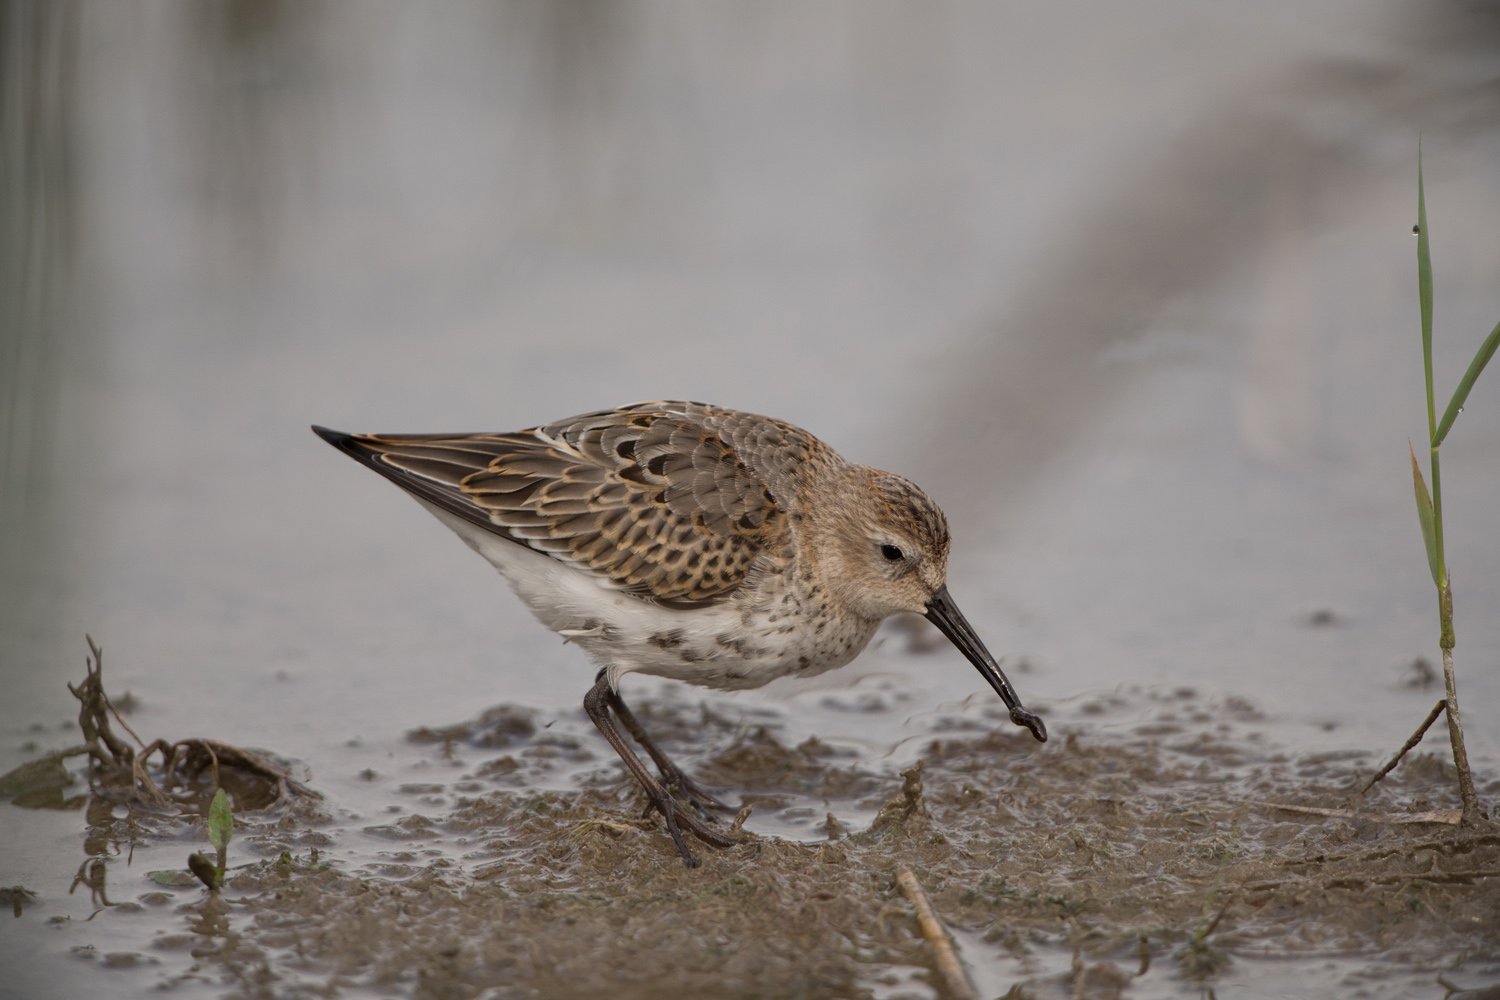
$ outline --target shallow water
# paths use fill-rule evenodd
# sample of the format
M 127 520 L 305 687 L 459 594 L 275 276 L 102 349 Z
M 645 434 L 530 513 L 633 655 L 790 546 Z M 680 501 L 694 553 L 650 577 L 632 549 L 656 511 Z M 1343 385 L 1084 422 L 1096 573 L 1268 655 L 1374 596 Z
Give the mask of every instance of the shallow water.
M 1482 7 L 1377 5 L 1016 4 L 1000 7 L 400 6 L 372 15 L 347 5 L 13 4 L 5 40 L 6 105 L 5 346 L 1 770 L 71 741 L 85 630 L 105 646 L 111 692 L 132 691 L 142 736 L 210 735 L 301 761 L 334 811 L 367 817 L 408 802 L 423 770 L 401 734 L 516 701 L 592 757 L 532 777 L 562 791 L 609 759 L 577 709 L 591 669 L 530 619 L 486 566 L 411 502 L 307 433 L 312 421 L 352 430 L 508 429 L 641 398 L 697 397 L 798 421 L 849 457 L 912 475 L 947 508 L 955 529 L 952 590 L 1031 704 L 1107 737 L 1140 720 L 1082 711 L 1119 688 L 1245 697 L 1263 715 L 1253 731 L 1288 754 L 1390 751 L 1440 695 L 1410 668 L 1435 656 L 1435 624 L 1402 447 L 1423 434 L 1411 237 L 1414 137 L 1424 135 L 1438 302 L 1438 385 L 1450 386 L 1499 312 L 1494 20 Z M 894 626 L 850 669 L 713 703 L 738 721 L 772 720 L 789 747 L 816 737 L 886 776 L 917 757 L 941 719 L 982 713 L 992 697 L 959 655 Z M 1488 372 L 1444 448 L 1445 495 L 1458 618 L 1457 661 L 1472 758 L 1491 774 L 1500 763 L 1500 537 L 1490 528 L 1500 491 L 1500 380 Z M 91 912 L 67 887 L 81 859 L 79 814 L 0 809 L 0 881 L 43 893 L 21 924 Z M 41 949 L 23 996 L 92 988 L 97 972 L 16 925 L 0 949 Z M 87 926 L 98 953 L 138 951 L 143 932 L 107 911 Z M 823 820 L 798 803 L 751 819 L 757 832 L 799 838 Z M 626 693 L 696 706 L 698 692 L 632 680 Z M 1350 972 L 1293 962 L 1287 980 L 1334 984 Z M 377 850 L 349 834 L 337 848 L 351 866 Z

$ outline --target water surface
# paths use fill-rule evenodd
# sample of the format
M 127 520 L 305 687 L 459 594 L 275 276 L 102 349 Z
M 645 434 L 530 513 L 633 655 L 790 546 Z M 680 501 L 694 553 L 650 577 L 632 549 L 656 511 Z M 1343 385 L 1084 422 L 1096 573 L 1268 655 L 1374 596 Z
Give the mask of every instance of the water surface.
M 207 734 L 300 760 L 341 809 L 384 807 L 356 775 L 418 725 L 457 722 L 498 701 L 524 703 L 604 757 L 577 713 L 592 668 L 532 621 L 486 565 L 405 497 L 313 438 L 307 424 L 376 431 L 506 430 L 636 399 L 690 397 L 775 415 L 809 427 L 850 459 L 910 474 L 944 504 L 955 526 L 951 588 L 1029 701 L 1064 715 L 1117 686 L 1247 699 L 1265 718 L 1256 731 L 1292 753 L 1393 748 L 1439 696 L 1410 666 L 1436 657 L 1435 609 L 1412 507 L 1405 444 L 1423 435 L 1413 256 L 1415 142 L 1423 134 L 1438 297 L 1437 383 L 1450 387 L 1500 310 L 1494 17 L 1483 6 L 1378 4 L 881 6 L 299 5 L 243 2 L 11 5 L 4 35 L 4 603 L 0 770 L 66 742 L 87 631 L 105 646 L 111 689 L 135 694 L 142 736 Z M 916 655 L 897 629 L 845 671 L 734 698 L 722 710 L 776 719 L 789 746 L 814 735 L 890 772 L 916 757 L 939 717 L 981 711 L 988 693 L 956 651 Z M 1500 379 L 1486 378 L 1444 448 L 1449 560 L 1455 577 L 1460 683 L 1473 760 L 1493 770 L 1500 755 L 1500 535 Z M 78 816 L 4 809 L 0 881 L 39 889 L 46 914 L 88 913 L 67 887 L 78 861 Z M 61 956 L 70 945 L 27 912 L 0 945 Z M 641 680 L 628 691 L 690 701 L 697 693 Z M 39 981 L 64 982 L 50 957 Z

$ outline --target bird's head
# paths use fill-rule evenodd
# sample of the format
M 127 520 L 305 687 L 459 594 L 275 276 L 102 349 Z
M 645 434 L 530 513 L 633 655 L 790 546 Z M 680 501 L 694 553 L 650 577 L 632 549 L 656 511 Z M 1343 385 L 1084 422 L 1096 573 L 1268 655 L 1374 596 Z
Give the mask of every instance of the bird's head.
M 1046 741 L 1046 729 L 1040 718 L 1025 710 L 1008 679 L 948 594 L 946 579 L 951 537 L 946 517 L 936 503 L 915 484 L 899 475 L 852 465 L 832 496 L 818 498 L 818 508 L 827 514 L 820 516 L 815 544 L 824 581 L 831 599 L 844 611 L 869 620 L 880 620 L 903 611 L 923 615 L 960 649 L 1007 704 L 1013 722 L 1029 729 L 1038 740 Z

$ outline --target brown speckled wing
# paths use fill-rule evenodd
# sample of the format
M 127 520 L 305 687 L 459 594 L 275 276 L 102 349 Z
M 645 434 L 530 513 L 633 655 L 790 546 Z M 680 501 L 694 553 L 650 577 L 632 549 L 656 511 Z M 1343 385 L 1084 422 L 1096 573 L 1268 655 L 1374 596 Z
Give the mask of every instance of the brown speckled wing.
M 694 403 L 656 402 L 578 416 L 517 433 L 454 435 L 344 435 L 318 429 L 326 439 L 423 499 L 521 544 L 600 575 L 626 591 L 670 604 L 706 603 L 724 598 L 742 583 L 762 556 L 780 560 L 790 545 L 787 508 L 776 495 L 778 487 L 794 493 L 798 447 L 787 451 L 785 441 L 794 436 L 805 455 L 837 461 L 837 456 L 806 432 L 777 421 Z M 792 456 L 792 469 L 759 458 L 770 455 Z

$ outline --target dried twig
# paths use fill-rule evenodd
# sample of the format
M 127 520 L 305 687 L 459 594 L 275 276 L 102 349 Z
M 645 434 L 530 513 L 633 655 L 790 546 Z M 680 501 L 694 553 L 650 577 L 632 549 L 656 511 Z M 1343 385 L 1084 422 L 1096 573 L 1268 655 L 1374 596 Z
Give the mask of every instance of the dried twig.
M 120 724 L 136 741 L 138 745 L 144 749 L 146 745 L 144 741 L 134 731 L 125 720 L 118 709 L 108 697 L 101 689 L 101 696 L 105 705 L 109 711 Z
M 173 749 L 182 748 L 186 750 L 199 749 L 209 757 L 214 771 L 215 785 L 218 786 L 218 768 L 223 765 L 250 772 L 275 783 L 279 799 L 293 794 L 315 798 L 322 798 L 321 794 L 309 788 L 289 775 L 286 771 L 252 751 L 216 740 L 198 737 L 181 740 L 173 745 Z
M 1433 871 L 1361 877 L 1353 876 L 1329 880 L 1328 887 L 1361 888 L 1367 883 L 1373 885 L 1393 885 L 1409 881 L 1439 884 L 1468 884 L 1477 879 L 1500 877 L 1500 869 L 1470 869 L 1450 871 Z
M 1281 810 L 1325 817 L 1362 820 L 1397 825 L 1407 825 L 1427 823 L 1458 825 L 1461 821 L 1462 809 L 1445 809 L 1403 814 L 1365 814 L 1343 809 L 1332 809 L 1264 801 L 1257 804 Z
M 1423 738 L 1426 732 L 1436 720 L 1440 714 L 1446 710 L 1448 703 L 1445 698 L 1437 702 L 1424 721 L 1393 757 L 1378 773 L 1374 775 L 1361 791 L 1361 795 L 1366 793 L 1396 767 L 1407 753 L 1415 747 Z
M 86 637 L 92 656 L 86 659 L 86 679 L 76 689 L 71 683 L 67 684 L 69 690 L 80 702 L 79 724 L 90 753 L 101 765 L 121 767 L 129 766 L 135 755 L 130 746 L 115 736 L 110 727 L 107 703 L 102 684 L 102 650 L 90 637 Z
M 1417 872 L 1401 872 L 1390 874 L 1364 876 L 1342 875 L 1323 879 L 1316 883 L 1323 890 L 1338 889 L 1359 890 L 1371 886 L 1388 886 L 1406 883 L 1447 884 L 1470 884 L 1477 879 L 1500 878 L 1500 869 L 1471 869 L 1451 871 L 1432 870 Z M 1285 886 L 1307 888 L 1308 882 L 1304 877 L 1293 880 L 1275 880 L 1244 884 L 1240 888 L 1252 893 L 1274 891 Z
M 138 798 L 150 805 L 160 808 L 170 808 L 174 803 L 154 784 L 146 769 L 144 752 L 134 758 L 131 763 L 132 779 L 132 790 Z
M 195 754 L 206 757 L 212 770 L 214 787 L 221 787 L 221 765 L 248 772 L 274 784 L 279 799 L 294 794 L 318 798 L 322 797 L 294 779 L 282 768 L 251 751 L 211 739 L 191 738 L 171 743 L 158 739 L 146 744 L 125 721 L 105 693 L 102 681 L 102 648 L 87 636 L 91 655 L 86 663 L 87 676 L 79 686 L 68 684 L 68 688 L 80 702 L 79 724 L 86 742 L 60 756 L 69 756 L 86 752 L 108 777 L 129 772 L 131 792 L 138 801 L 154 808 L 169 808 L 175 803 L 152 780 L 147 763 L 152 754 L 160 752 L 163 760 L 162 778 L 169 789 L 184 777 L 178 773 L 179 766 L 187 767 Z M 112 715 L 141 747 L 138 752 L 113 733 L 110 721 Z
M 744 824 L 751 814 L 753 810 L 753 805 L 746 805 L 741 808 L 736 815 L 732 823 L 730 830 L 731 834 L 740 834 L 744 832 L 743 829 Z
M 214 787 L 218 788 L 222 787 L 219 768 L 219 761 L 218 756 L 211 744 L 213 741 L 201 740 L 202 747 L 207 751 L 211 761 Z
M 933 950 L 935 961 L 948 993 L 957 1000 L 977 1000 L 977 990 L 963 967 L 951 938 L 937 917 L 925 893 L 911 870 L 904 868 L 897 873 L 898 884 L 915 909 L 919 926 L 923 935 Z

